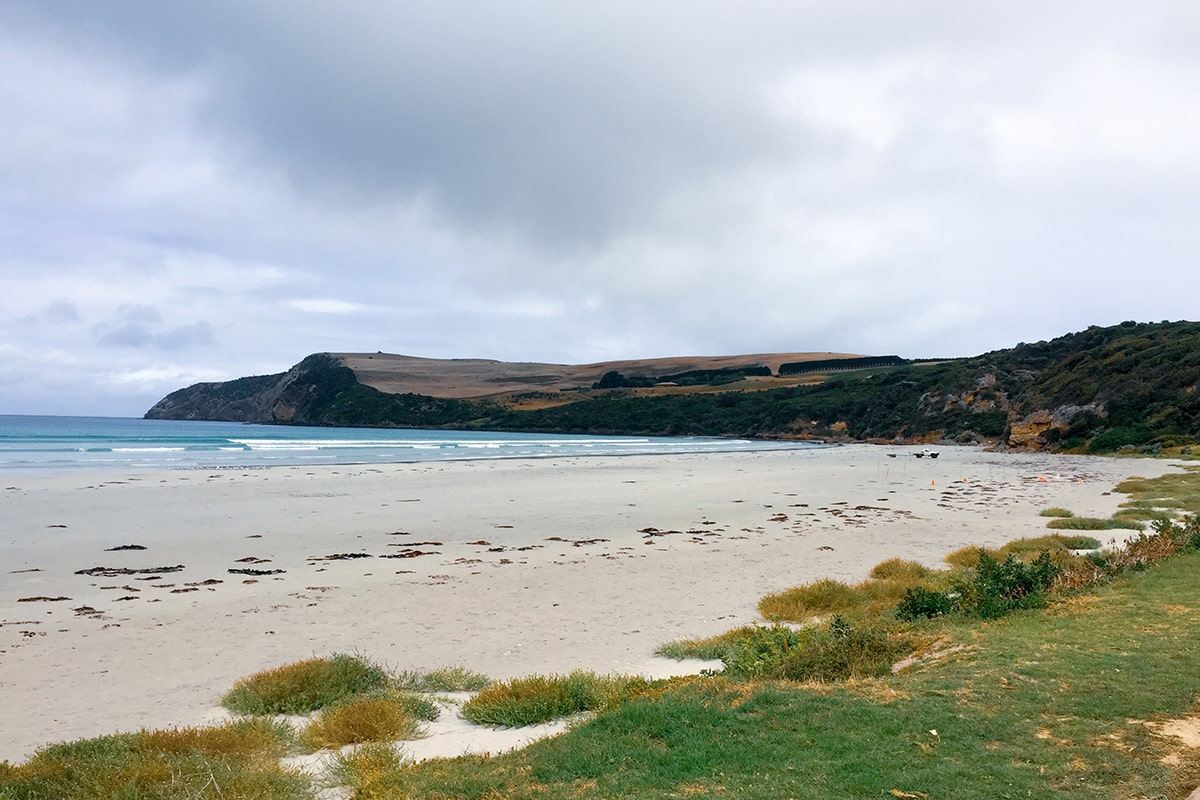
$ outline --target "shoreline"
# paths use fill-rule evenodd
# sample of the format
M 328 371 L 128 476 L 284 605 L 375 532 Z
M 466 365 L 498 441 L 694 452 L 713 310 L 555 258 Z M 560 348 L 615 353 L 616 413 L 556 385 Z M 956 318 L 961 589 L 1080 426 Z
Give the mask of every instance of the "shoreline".
M 939 460 L 911 458 L 921 447 L 850 444 L 813 448 L 609 458 L 576 456 L 246 469 L 127 470 L 6 475 L 0 547 L 0 760 L 21 761 L 42 744 L 130 730 L 200 724 L 221 716 L 215 704 L 239 677 L 315 655 L 356 651 L 396 669 L 429 669 L 456 663 L 498 678 L 581 669 L 649 674 L 667 667 L 652 652 L 671 639 L 711 635 L 759 619 L 754 606 L 764 594 L 825 577 L 857 582 L 878 562 L 897 556 L 935 565 L 952 549 L 973 544 L 989 546 L 1046 532 L 1039 510 L 1056 504 L 1089 516 L 1109 516 L 1124 498 L 1110 491 L 1124 477 L 1171 472 L 1171 462 L 941 448 Z M 80 575 L 81 569 L 148 570 L 180 566 L 178 571 Z

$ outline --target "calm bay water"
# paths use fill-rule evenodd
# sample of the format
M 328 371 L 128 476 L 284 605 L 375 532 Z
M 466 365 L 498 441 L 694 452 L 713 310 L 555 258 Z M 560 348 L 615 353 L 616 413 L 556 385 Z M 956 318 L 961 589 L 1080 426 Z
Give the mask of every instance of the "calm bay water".
M 198 468 L 249 468 L 282 465 L 397 463 L 446 460 L 662 454 L 808 448 L 817 444 L 692 437 L 581 436 L 510 433 L 275 426 L 234 423 L 87 417 L 21 416 L 0 415 L 0 472 L 40 472 L 95 468 L 179 469 Z

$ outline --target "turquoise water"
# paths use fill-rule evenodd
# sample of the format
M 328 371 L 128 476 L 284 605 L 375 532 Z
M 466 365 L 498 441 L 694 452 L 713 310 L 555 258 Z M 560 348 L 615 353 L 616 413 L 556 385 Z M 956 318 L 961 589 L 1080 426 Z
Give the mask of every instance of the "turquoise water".
M 393 463 L 446 460 L 661 454 L 808 448 L 817 444 L 689 437 L 583 436 L 510 433 L 272 426 L 235 423 L 88 417 L 21 416 L 0 415 L 0 472 L 38 472 L 93 468 L 181 469 L 194 468 L 249 468 L 282 465 Z

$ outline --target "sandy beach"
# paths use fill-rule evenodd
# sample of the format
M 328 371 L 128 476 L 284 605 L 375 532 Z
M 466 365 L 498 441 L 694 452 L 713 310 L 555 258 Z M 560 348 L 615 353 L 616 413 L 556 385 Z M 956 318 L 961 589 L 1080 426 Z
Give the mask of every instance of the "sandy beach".
M 1040 509 L 1061 505 L 1081 515 L 1109 516 L 1124 498 L 1110 490 L 1128 475 L 1155 476 L 1174 469 L 1169 462 L 986 452 L 972 448 L 941 447 L 939 459 L 915 458 L 918 448 L 850 445 L 819 450 L 703 455 L 451 462 L 378 466 L 4 476 L 0 496 L 0 760 L 20 761 L 46 743 L 140 728 L 198 724 L 221 716 L 216 702 L 239 676 L 315 655 L 355 651 L 395 669 L 420 669 L 459 664 L 499 678 L 579 669 L 663 675 L 675 666 L 652 655 L 667 640 L 715 633 L 759 619 L 754 606 L 763 594 L 823 577 L 860 581 L 875 563 L 897 556 L 936 565 L 949 550 L 970 544 L 993 545 L 1046 531 Z

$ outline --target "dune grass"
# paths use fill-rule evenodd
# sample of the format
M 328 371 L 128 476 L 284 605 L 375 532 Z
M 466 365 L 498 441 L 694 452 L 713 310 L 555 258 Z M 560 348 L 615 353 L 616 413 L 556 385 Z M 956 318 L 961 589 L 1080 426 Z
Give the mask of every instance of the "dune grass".
M 590 672 L 576 671 L 564 676 L 528 676 L 490 685 L 464 704 L 462 713 L 465 718 L 477 724 L 517 727 L 546 722 L 588 711 L 594 711 L 609 707 L 650 686 L 644 679 L 613 675 L 603 676 Z
M 1077 517 L 1051 519 L 1047 524 L 1048 528 L 1059 530 L 1118 530 L 1122 529 L 1141 530 L 1144 526 L 1138 520 L 1115 517 L 1107 518 Z
M 415 671 L 406 671 L 396 674 L 393 679 L 393 685 L 413 692 L 434 693 L 468 692 L 481 690 L 493 682 L 489 677 L 461 666 L 449 666 L 425 672 Z
M 286 725 L 263 719 L 243 719 L 212 727 L 185 728 L 112 735 L 54 745 L 40 749 L 30 760 L 18 766 L 0 765 L 0 798 L 21 800 L 203 800 L 223 798 L 256 798 L 260 800 L 291 800 L 309 796 L 309 782 L 303 775 L 281 768 L 278 760 L 289 753 L 293 744 L 291 731 Z
M 300 743 L 310 752 L 325 749 L 334 749 L 354 744 L 387 742 L 421 738 L 421 719 L 428 719 L 430 711 L 414 701 L 413 695 L 391 691 L 353 697 L 323 709 L 313 721 L 303 729 L 299 736 Z M 431 713 L 435 719 L 438 711 L 434 707 Z
M 1172 738 L 1153 735 L 1148 724 L 1200 713 L 1200 649 L 1191 646 L 1200 620 L 1200 604 L 1180 602 L 1194 595 L 1200 554 L 1186 553 L 1040 612 L 1018 613 L 993 623 L 951 622 L 941 632 L 966 647 L 951 657 L 902 672 L 821 689 L 774 681 L 732 682 L 722 677 L 678 679 L 615 705 L 563 735 L 499 757 L 470 756 L 400 766 L 381 751 L 365 750 L 360 774 L 343 773 L 360 798 L 497 797 L 546 800 L 673 797 L 818 800 L 893 797 L 964 798 L 1033 797 L 1069 800 L 1139 797 L 1183 798 L 1196 774 L 1194 753 Z M 1160 761 L 1173 753 L 1182 766 L 1171 768 Z
M 220 703 L 234 713 L 256 715 L 285 714 L 305 714 L 337 703 L 353 696 L 383 689 L 388 685 L 388 675 L 381 667 L 357 655 L 336 654 L 327 658 L 313 658 L 260 672 L 238 681 Z
M 1073 517 L 1074 513 L 1068 509 L 1060 507 L 1050 507 L 1039 512 L 1039 515 L 1045 517 L 1068 518 Z
M 765 596 L 759 601 L 758 610 L 764 618 L 801 623 L 836 614 L 847 618 L 856 619 L 874 616 L 884 609 L 894 607 L 910 585 L 923 585 L 933 579 L 890 578 L 886 579 L 872 578 L 854 585 L 831 579 L 823 579 Z

